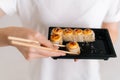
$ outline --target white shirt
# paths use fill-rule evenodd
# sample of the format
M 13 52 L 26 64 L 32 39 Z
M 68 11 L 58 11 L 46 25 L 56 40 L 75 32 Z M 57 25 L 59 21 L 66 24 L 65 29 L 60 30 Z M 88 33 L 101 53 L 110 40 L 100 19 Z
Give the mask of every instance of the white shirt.
M 120 0 L 3 0 L 1 1 L 0 2 L 0 7 L 6 14 L 11 15 L 14 13 L 17 13 L 20 17 L 21 21 L 23 22 L 23 26 L 31 28 L 36 30 L 46 35 L 47 36 L 48 27 L 51 26 L 56 26 L 75 27 L 84 27 L 97 28 L 101 28 L 102 23 L 105 22 L 115 22 L 120 21 Z M 60 60 L 54 60 L 50 58 L 46 59 L 40 59 L 35 66 L 34 61 L 31 65 L 31 69 L 33 70 L 31 74 L 34 79 L 35 80 L 100 80 L 99 71 L 99 65 L 97 60 L 80 60 L 77 62 L 72 61 L 74 60 L 68 60 L 64 59 Z

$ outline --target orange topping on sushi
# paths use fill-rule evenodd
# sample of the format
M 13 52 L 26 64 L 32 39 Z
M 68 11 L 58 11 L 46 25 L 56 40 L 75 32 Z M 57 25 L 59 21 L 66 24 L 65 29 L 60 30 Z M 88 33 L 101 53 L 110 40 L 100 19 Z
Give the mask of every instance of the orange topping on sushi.
M 79 46 L 77 42 L 70 42 L 66 45 L 70 48 L 73 49 L 78 47 Z
M 91 34 L 92 32 L 92 30 L 90 29 L 86 29 L 82 32 L 85 34 Z
M 83 32 L 83 30 L 81 29 L 75 29 L 74 32 L 76 34 L 82 34 Z
M 58 27 L 59 28 L 53 28 L 52 33 L 55 34 L 62 34 L 63 30 L 62 29 Z
M 68 34 L 73 33 L 73 30 L 71 28 L 67 28 L 65 29 L 64 30 L 64 34 Z
M 50 35 L 52 36 L 50 37 L 52 41 L 56 41 L 62 38 L 61 37 L 61 36 L 57 34 L 52 34 L 54 35 Z

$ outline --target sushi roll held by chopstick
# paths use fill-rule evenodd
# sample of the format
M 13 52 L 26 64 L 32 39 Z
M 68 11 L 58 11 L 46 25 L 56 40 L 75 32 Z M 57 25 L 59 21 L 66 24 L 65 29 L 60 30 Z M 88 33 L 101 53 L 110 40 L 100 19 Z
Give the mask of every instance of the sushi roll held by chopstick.
M 61 37 L 63 33 L 63 29 L 62 29 L 58 27 L 57 28 L 53 28 L 52 31 L 51 35 L 54 34 L 59 34 Z
M 84 36 L 83 31 L 82 29 L 74 29 L 74 41 L 79 42 L 83 42 L 84 41 L 83 36 Z
M 94 42 L 95 40 L 95 34 L 93 30 L 89 29 L 85 29 L 83 32 L 84 36 L 84 41 L 87 42 Z
M 62 38 L 63 37 L 58 34 L 52 34 L 50 37 L 51 42 L 54 44 L 58 44 L 62 45 L 63 41 Z
M 73 33 L 73 29 L 69 28 L 67 28 L 63 30 L 63 40 L 66 41 L 74 41 Z
M 71 53 L 69 54 L 75 55 L 79 55 L 80 53 L 80 48 L 78 43 L 76 42 L 70 42 L 66 44 L 66 47 L 68 51 L 73 52 Z

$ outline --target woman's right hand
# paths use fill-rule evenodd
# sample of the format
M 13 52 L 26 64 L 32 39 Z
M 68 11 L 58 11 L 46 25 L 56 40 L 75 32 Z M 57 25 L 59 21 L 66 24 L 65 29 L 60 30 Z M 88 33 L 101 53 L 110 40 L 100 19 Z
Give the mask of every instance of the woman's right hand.
M 59 49 L 55 46 L 41 34 L 40 33 L 30 29 L 21 27 L 8 27 L 3 29 L 6 39 L 8 36 L 11 36 L 23 38 L 27 39 L 34 40 L 38 41 L 40 44 L 38 45 L 42 45 L 46 47 L 54 49 Z M 27 60 L 38 58 L 52 57 L 57 56 L 63 56 L 66 54 L 61 51 L 59 51 L 55 52 L 57 51 L 52 51 L 40 49 L 35 48 L 31 47 L 25 47 L 11 44 L 10 40 L 8 40 L 7 39 L 8 45 L 16 47 L 23 55 Z

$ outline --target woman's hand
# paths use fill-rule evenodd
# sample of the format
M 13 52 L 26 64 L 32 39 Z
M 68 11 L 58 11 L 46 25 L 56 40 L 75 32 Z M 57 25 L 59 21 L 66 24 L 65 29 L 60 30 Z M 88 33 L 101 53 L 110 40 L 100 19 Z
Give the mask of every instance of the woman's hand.
M 111 37 L 113 43 L 115 43 L 117 41 L 118 37 L 118 31 L 119 33 L 118 29 L 119 30 L 118 28 L 119 22 L 113 22 L 109 23 L 104 23 L 102 24 L 102 28 L 104 28 L 108 29 L 109 33 L 110 33 L 110 37 Z
M 38 45 L 42 45 L 42 46 L 54 49 L 59 49 L 57 47 L 53 46 L 54 45 L 41 34 L 40 33 L 33 30 L 21 27 L 8 27 L 3 29 L 6 39 L 8 36 L 11 36 L 23 38 L 27 39 L 34 40 L 38 41 L 40 44 Z M 54 52 L 56 51 L 51 51 L 40 49 L 35 48 L 31 47 L 26 47 L 10 44 L 12 43 L 8 40 L 7 39 L 8 45 L 16 47 L 23 55 L 27 60 L 33 59 L 36 58 L 43 58 L 48 57 L 59 56 L 63 56 L 66 54 L 60 51 Z

